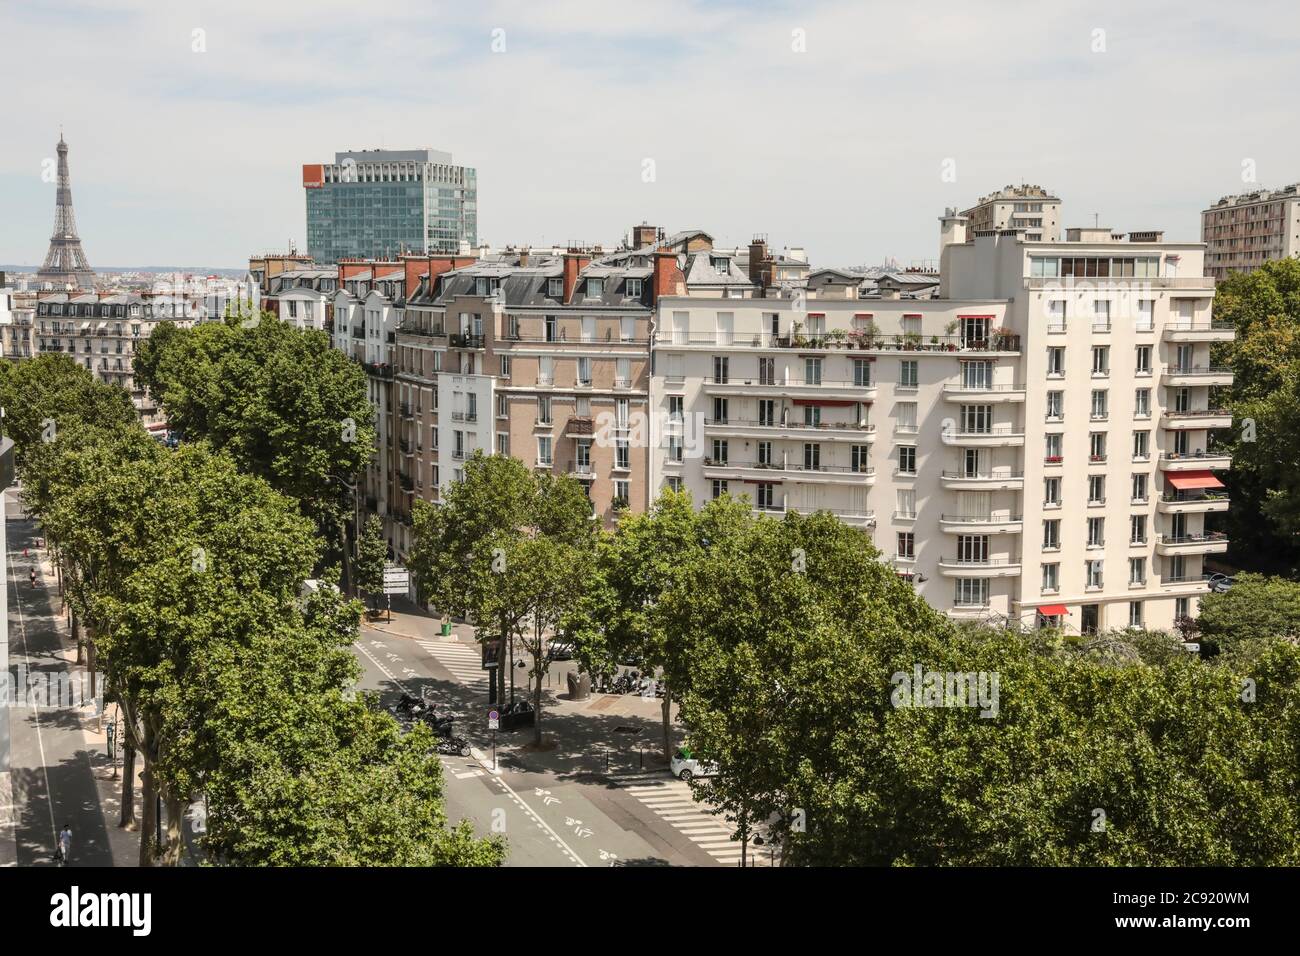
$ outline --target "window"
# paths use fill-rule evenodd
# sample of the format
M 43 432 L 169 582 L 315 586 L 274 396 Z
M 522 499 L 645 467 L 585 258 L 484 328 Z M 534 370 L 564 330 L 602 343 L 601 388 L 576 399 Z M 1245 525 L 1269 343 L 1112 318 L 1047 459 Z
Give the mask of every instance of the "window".
M 1106 433 L 1102 432 L 1092 432 L 1089 437 L 1090 443 L 1090 462 L 1097 463 L 1106 461 Z
M 454 443 L 452 457 L 456 459 L 461 459 L 465 457 L 464 432 L 458 430 L 453 432 Z
M 820 445 L 816 443 L 804 443 L 804 469 L 808 471 L 820 471 Z
M 590 358 L 584 357 L 577 358 L 576 384 L 580 386 L 587 386 L 591 385 L 591 362 Z
M 503 457 L 509 457 L 509 436 L 505 433 L 498 433 L 497 438 L 497 454 Z
M 759 421 L 759 425 L 771 427 L 776 425 L 775 406 L 775 400 L 769 399 L 764 399 L 758 401 Z
M 1088 500 L 1089 504 L 1104 504 L 1106 499 L 1105 494 L 1105 475 L 1090 475 L 1088 478 Z
M 913 433 L 917 431 L 917 418 L 918 402 L 900 402 L 896 404 L 897 417 L 897 431 L 907 433 Z
M 759 385 L 772 385 L 776 384 L 775 377 L 775 360 L 770 357 L 760 357 L 758 361 L 759 375 Z
M 989 580 L 985 578 L 956 579 L 954 603 L 957 606 L 982 607 L 989 603 Z
M 712 400 L 712 421 L 715 423 L 726 423 L 728 420 L 729 406 L 729 402 L 727 398 L 715 396 Z
M 1049 477 L 1044 479 L 1044 504 L 1050 506 L 1059 506 L 1061 503 L 1061 479 L 1058 477 Z
M 1086 580 L 1086 587 L 1089 589 L 1099 589 L 1103 587 L 1103 560 L 1090 560 L 1085 562 Z
M 905 474 L 912 475 L 916 474 L 916 446 L 899 446 L 898 452 L 899 456 L 899 470 L 900 474 Z
M 854 379 L 854 385 L 858 387 L 868 387 L 872 385 L 872 372 L 873 362 L 863 359 L 853 359 Z
M 729 381 L 729 358 L 725 356 L 714 356 L 712 361 L 713 373 L 713 381 L 717 384 L 727 384 Z
M 1138 375 L 1150 375 L 1152 371 L 1151 359 L 1152 355 L 1152 346 L 1148 345 L 1140 345 L 1135 348 L 1135 373 Z
M 756 487 L 756 495 L 757 507 L 764 510 L 777 510 L 775 503 L 775 484 L 771 483 L 758 483 Z
M 715 500 L 728 493 L 728 483 L 726 480 L 712 479 L 711 495 Z
M 1137 331 L 1151 331 L 1154 327 L 1153 312 L 1154 304 L 1154 300 L 1138 300 L 1138 315 L 1136 327 Z
M 497 409 L 496 413 L 498 418 L 507 418 L 509 409 L 508 402 L 508 396 L 504 394 L 497 395 Z
M 711 462 L 715 464 L 726 464 L 728 460 L 728 441 L 721 439 L 713 439 L 712 444 Z
M 772 452 L 772 441 L 761 441 L 757 443 L 757 453 L 758 457 L 757 462 L 760 466 L 771 466 L 774 464 Z
M 915 556 L 914 543 L 915 545 L 915 537 L 913 532 L 898 532 L 897 537 L 897 558 L 905 560 L 913 560 Z
M 643 280 L 640 278 L 627 278 L 626 283 L 625 297 L 639 299 L 642 295 L 642 284 Z
M 1043 522 L 1043 550 L 1055 551 L 1060 549 L 1060 537 L 1059 533 L 1060 519 L 1048 519 Z
M 1048 420 L 1059 421 L 1063 420 L 1063 392 L 1058 390 L 1055 390 L 1046 392 L 1047 408 L 1046 416 Z
M 1132 475 L 1132 500 L 1135 502 L 1145 502 L 1147 499 L 1147 488 L 1148 476 L 1144 473 L 1136 473 Z
M 903 518 L 915 518 L 916 514 L 916 498 L 915 489 L 897 489 L 897 516 Z
M 1133 459 L 1139 461 L 1144 461 L 1149 459 L 1149 431 L 1135 431 L 1133 434 Z
M 870 472 L 869 459 L 869 446 L 865 445 L 853 445 L 851 448 L 851 468 L 854 473 L 866 473 Z M 770 450 L 770 443 L 762 443 L 768 445 Z
M 988 561 L 988 535 L 957 535 L 957 559 L 959 563 L 983 563 Z
M 822 373 L 823 359 L 810 357 L 805 359 L 805 385 L 820 385 L 822 382 Z
M 1059 589 L 1059 563 L 1046 563 L 1041 565 L 1042 571 L 1042 581 L 1041 590 L 1045 593 L 1056 593 Z
M 1110 326 L 1110 306 L 1111 304 L 1109 300 L 1100 299 L 1093 302 L 1094 311 L 1093 324 L 1095 330 L 1108 330 Z
M 615 387 L 622 388 L 626 388 L 630 386 L 631 382 L 631 360 L 626 358 L 617 358 L 616 364 Z
M 507 355 L 500 355 L 500 377 L 509 379 L 511 375 L 511 356 Z
M 681 463 L 683 460 L 683 437 L 678 434 L 668 435 L 668 457 L 671 462 Z
M 918 368 L 918 362 L 915 360 L 902 360 L 900 363 L 900 371 L 899 388 L 917 388 L 919 383 Z
M 549 436 L 539 436 L 537 440 L 538 442 L 538 465 L 549 466 L 553 464 L 552 455 L 552 445 L 553 439 Z
M 960 420 L 959 431 L 963 433 L 990 434 L 993 430 L 991 405 L 962 405 L 960 411 Z
M 1129 604 L 1129 627 L 1134 628 L 1141 628 L 1143 625 L 1143 601 L 1131 601 Z
M 668 400 L 668 417 L 670 423 L 679 425 L 683 423 L 684 417 L 684 398 L 681 396 L 670 396 Z
M 1091 420 L 1105 420 L 1108 416 L 1108 394 L 1107 390 L 1101 389 L 1094 389 L 1091 393 Z
M 682 489 L 682 478 L 679 476 L 671 476 L 666 478 L 666 484 L 669 490 L 676 492 L 680 492 Z
M 1048 310 L 1048 332 L 1055 332 L 1064 331 L 1066 327 L 1066 319 L 1067 305 L 1065 300 L 1049 300 L 1047 304 Z
M 1099 548 L 1104 546 L 1104 523 L 1105 519 L 1101 517 L 1091 517 L 1087 519 L 1087 546 L 1091 548 L 1095 547 Z
M 615 506 L 621 505 L 625 508 L 630 500 L 630 482 L 626 480 L 614 480 L 613 485 L 614 494 L 613 497 Z
M 622 470 L 626 470 L 630 469 L 630 449 L 629 442 L 623 438 L 615 441 L 615 450 L 616 454 L 614 468 Z
M 1063 437 L 1061 433 L 1050 433 L 1045 436 L 1045 460 L 1049 463 L 1060 463 L 1063 457 L 1062 453 Z
M 1092 374 L 1095 376 L 1108 376 L 1109 372 L 1109 346 L 1094 346 L 1092 349 Z
M 1147 539 L 1147 515 L 1132 515 L 1130 518 L 1130 543 L 1136 545 L 1141 545 L 1146 543 Z
M 970 361 L 960 363 L 961 386 L 966 389 L 989 389 L 992 385 L 992 363 L 988 361 Z
M 604 293 L 604 280 L 601 278 L 590 278 L 586 280 L 585 289 L 586 297 L 599 299 L 603 297 Z
M 820 406 L 803 406 L 804 414 L 804 426 L 817 427 L 821 425 L 821 412 L 822 410 Z
M 1151 406 L 1150 402 L 1151 390 L 1146 388 L 1135 390 L 1135 418 L 1151 418 Z
M 1175 621 L 1179 618 L 1188 617 L 1190 610 L 1190 599 L 1185 597 L 1176 598 L 1175 615 Z
M 1047 373 L 1048 377 L 1064 377 L 1064 347 L 1057 346 L 1055 347 L 1049 347 L 1047 351 Z

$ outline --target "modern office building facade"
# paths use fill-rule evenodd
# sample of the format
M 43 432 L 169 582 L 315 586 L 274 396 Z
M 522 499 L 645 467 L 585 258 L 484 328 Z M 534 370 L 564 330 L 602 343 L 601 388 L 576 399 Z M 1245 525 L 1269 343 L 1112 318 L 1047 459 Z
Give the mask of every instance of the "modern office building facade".
M 1206 247 L 1206 274 L 1217 280 L 1233 272 L 1248 272 L 1260 267 L 1265 261 L 1300 257 L 1300 183 L 1276 190 L 1263 190 L 1224 197 L 1202 212 L 1202 239 Z
M 452 164 L 452 154 L 429 149 L 413 150 L 368 150 L 336 153 L 334 163 L 303 165 L 308 254 L 318 264 L 332 264 L 346 258 L 391 259 L 404 254 L 455 253 L 477 245 L 477 177 L 475 169 Z

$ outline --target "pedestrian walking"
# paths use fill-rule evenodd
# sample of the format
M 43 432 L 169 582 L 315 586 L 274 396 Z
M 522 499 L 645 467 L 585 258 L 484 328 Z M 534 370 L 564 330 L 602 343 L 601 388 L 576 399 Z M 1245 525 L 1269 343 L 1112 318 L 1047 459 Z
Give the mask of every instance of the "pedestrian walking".
M 32 567 L 29 568 L 29 578 L 31 586 L 34 587 L 36 586 L 36 571 L 33 565 Z
M 56 851 L 56 859 L 61 867 L 66 865 L 69 861 L 72 833 L 70 825 L 66 823 L 58 835 L 58 843 Z

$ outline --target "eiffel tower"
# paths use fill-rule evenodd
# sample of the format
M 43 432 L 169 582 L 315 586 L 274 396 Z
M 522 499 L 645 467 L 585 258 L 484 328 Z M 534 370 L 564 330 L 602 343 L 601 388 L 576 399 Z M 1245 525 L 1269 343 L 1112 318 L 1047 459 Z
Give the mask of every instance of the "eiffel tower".
M 68 148 L 61 133 L 57 147 L 58 159 L 58 173 L 55 223 L 48 252 L 43 265 L 37 274 L 37 283 L 50 283 L 56 288 L 67 286 L 89 291 L 94 289 L 95 274 L 89 266 L 76 231 L 67 158 Z

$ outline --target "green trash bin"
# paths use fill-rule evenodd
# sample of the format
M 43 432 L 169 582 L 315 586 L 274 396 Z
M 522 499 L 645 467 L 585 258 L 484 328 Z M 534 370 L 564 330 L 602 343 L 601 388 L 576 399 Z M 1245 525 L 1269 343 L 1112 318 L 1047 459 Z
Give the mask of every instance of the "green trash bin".
M 441 626 L 441 636 L 450 636 L 452 632 L 452 627 L 450 622 L 444 622 Z

